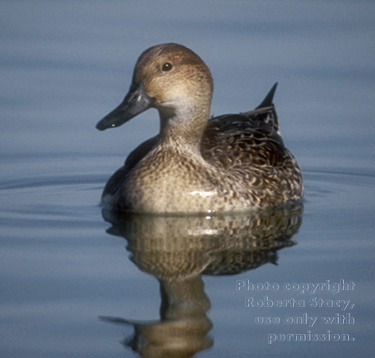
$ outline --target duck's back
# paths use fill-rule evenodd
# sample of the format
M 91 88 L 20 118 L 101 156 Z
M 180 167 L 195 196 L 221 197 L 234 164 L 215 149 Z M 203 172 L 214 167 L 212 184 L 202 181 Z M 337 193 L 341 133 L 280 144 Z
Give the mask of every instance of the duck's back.
M 260 166 L 266 165 L 275 166 L 282 165 L 286 153 L 286 149 L 278 130 L 277 115 L 273 105 L 268 107 L 263 107 L 255 110 L 240 114 L 228 114 L 213 118 L 208 123 L 202 139 L 202 154 L 207 161 L 220 161 L 227 170 L 237 165 L 242 166 L 246 164 Z
M 290 200 L 297 200 L 301 198 L 303 190 L 301 172 L 295 159 L 285 146 L 278 130 L 278 124 L 276 112 L 273 105 L 266 107 L 262 107 L 252 111 L 236 115 L 225 115 L 214 118 L 209 121 L 203 136 L 201 151 L 205 160 L 215 167 L 220 168 L 234 179 L 238 184 L 242 183 L 241 187 L 248 187 L 248 196 L 254 206 L 266 206 L 284 202 Z

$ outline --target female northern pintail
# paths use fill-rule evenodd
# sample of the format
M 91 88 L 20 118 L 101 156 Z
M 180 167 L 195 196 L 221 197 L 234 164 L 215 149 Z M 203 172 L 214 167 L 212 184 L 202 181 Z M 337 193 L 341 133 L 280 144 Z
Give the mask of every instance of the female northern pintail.
M 151 47 L 141 54 L 136 64 L 130 89 L 123 102 L 96 125 L 99 130 L 119 126 L 152 106 L 158 110 L 160 118 L 160 133 L 141 144 L 130 154 L 125 163 L 109 180 L 103 192 L 102 202 L 120 210 L 144 213 L 188 213 L 241 211 L 278 204 L 300 199 L 303 194 L 302 176 L 295 158 L 285 147 L 278 130 L 277 116 L 272 102 L 276 84 L 257 109 L 245 113 L 224 115 L 209 119 L 213 82 L 210 71 L 201 58 L 188 48 L 178 44 L 169 43 Z

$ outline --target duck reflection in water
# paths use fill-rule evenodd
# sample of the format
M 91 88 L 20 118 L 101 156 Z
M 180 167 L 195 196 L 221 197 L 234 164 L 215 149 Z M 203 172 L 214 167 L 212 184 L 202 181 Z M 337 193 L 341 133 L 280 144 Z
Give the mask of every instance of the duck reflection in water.
M 134 335 L 124 340 L 124 345 L 131 348 L 143 357 L 191 357 L 196 353 L 213 345 L 213 340 L 208 334 L 213 325 L 206 314 L 210 307 L 210 301 L 204 291 L 203 275 L 226 275 L 239 273 L 257 268 L 266 263 L 277 264 L 277 250 L 295 245 L 291 238 L 298 230 L 302 222 L 303 207 L 301 203 L 290 203 L 286 205 L 264 209 L 241 215 L 203 216 L 173 216 L 129 215 L 118 217 L 112 212 L 103 211 L 103 217 L 113 225 L 107 232 L 113 235 L 124 237 L 128 243 L 127 249 L 131 254 L 131 259 L 141 271 L 151 274 L 159 281 L 161 299 L 160 320 L 154 321 L 138 322 L 116 317 L 101 317 L 102 320 L 119 324 L 134 326 Z

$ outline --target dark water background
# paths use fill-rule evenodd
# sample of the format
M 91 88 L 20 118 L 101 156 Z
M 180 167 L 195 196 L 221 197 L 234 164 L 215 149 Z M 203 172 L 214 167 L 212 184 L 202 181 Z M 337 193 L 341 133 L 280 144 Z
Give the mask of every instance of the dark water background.
M 374 350 L 374 258 L 375 248 L 374 201 L 375 197 L 374 134 L 375 90 L 375 3 L 370 1 L 54 1 L 0 1 L 0 109 L 0 357 L 137 357 L 130 346 L 135 325 L 138 330 L 136 349 L 152 346 L 150 356 L 156 356 L 157 347 L 172 345 L 194 347 L 197 357 L 293 357 L 370 356 Z M 246 111 L 257 105 L 275 81 L 280 82 L 275 100 L 284 141 L 297 158 L 303 171 L 306 191 L 303 214 L 273 213 L 271 219 L 255 218 L 268 241 L 261 241 L 255 228 L 238 223 L 216 222 L 208 218 L 200 222 L 128 222 L 113 226 L 104 220 L 98 202 L 105 182 L 133 148 L 158 130 L 157 112 L 151 110 L 117 130 L 100 132 L 95 129 L 96 122 L 119 103 L 128 89 L 134 64 L 139 54 L 149 46 L 165 42 L 178 42 L 190 47 L 200 55 L 210 67 L 215 80 L 212 114 Z M 283 334 L 305 334 L 309 333 L 329 336 L 325 341 L 283 341 Z M 284 284 L 294 284 L 295 289 L 303 283 L 325 284 L 316 293 L 286 290 Z M 281 307 L 246 307 L 247 297 L 260 305 L 268 300 L 281 300 Z M 351 283 L 350 290 L 334 293 L 327 283 Z M 257 324 L 256 317 L 280 317 L 281 324 Z M 297 320 L 287 323 L 294 317 L 318 317 L 313 327 Z M 233 226 L 247 229 L 248 234 L 233 236 L 225 230 Z M 255 290 L 236 290 L 244 283 L 259 283 Z M 325 300 L 325 307 L 313 307 L 313 297 Z M 321 317 L 338 317 L 338 323 L 324 324 Z M 328 306 L 350 300 L 348 309 Z M 305 302 L 305 307 L 291 307 L 292 299 Z M 266 282 L 277 284 L 278 290 L 266 291 Z M 184 318 L 160 321 L 160 306 L 162 315 Z M 281 230 L 283 238 L 275 240 L 275 227 Z M 159 356 L 173 356 L 170 351 Z

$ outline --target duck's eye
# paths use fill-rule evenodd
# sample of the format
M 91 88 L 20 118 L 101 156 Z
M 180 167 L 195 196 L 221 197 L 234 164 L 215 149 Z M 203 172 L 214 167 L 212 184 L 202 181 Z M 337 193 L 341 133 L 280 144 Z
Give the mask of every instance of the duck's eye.
M 163 64 L 162 69 L 164 71 L 170 71 L 172 68 L 173 67 L 171 63 L 167 62 Z

